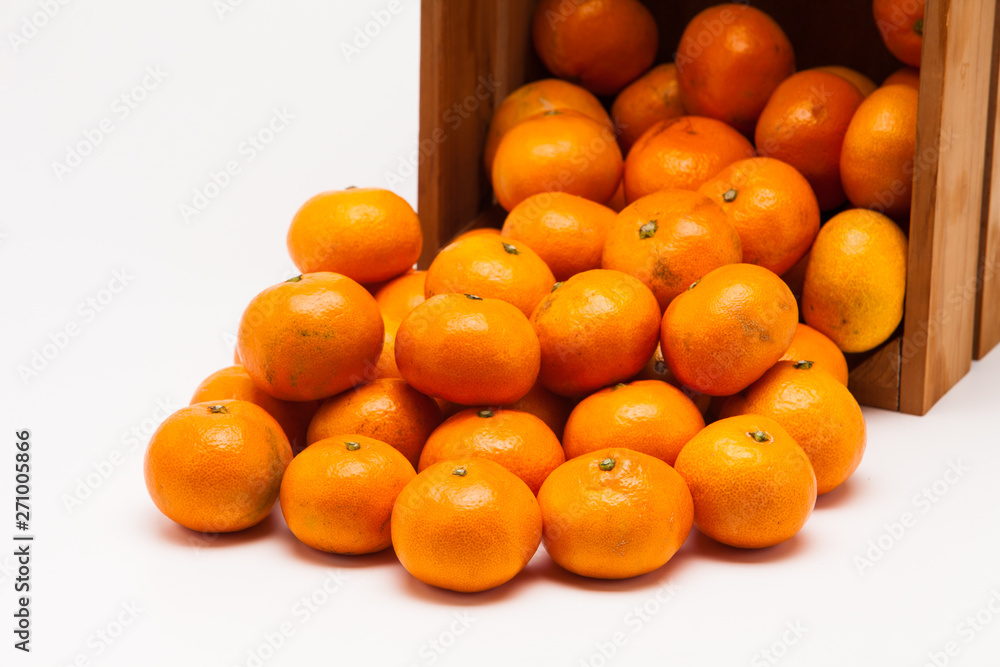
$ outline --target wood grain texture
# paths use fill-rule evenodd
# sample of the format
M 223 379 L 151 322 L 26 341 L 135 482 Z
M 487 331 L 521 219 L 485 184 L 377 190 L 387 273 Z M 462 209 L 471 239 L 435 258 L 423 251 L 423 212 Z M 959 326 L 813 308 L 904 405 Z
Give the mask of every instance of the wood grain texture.
M 980 291 L 978 297 L 976 311 L 976 325 L 974 341 L 974 359 L 981 359 L 1000 342 L 1000 10 L 995 17 L 989 117 L 991 119 L 986 147 L 987 151 L 985 165 L 983 202 L 979 262 Z
M 848 385 L 851 392 L 862 405 L 892 410 L 899 410 L 900 386 L 900 362 L 901 336 L 895 336 L 874 351 L 863 355 L 854 355 L 848 360 L 851 367 Z
M 426 267 L 441 245 L 493 202 L 490 181 L 482 164 L 482 152 L 489 120 L 493 111 L 506 94 L 523 83 L 534 62 L 529 26 L 533 0 L 482 0 L 472 1 L 425 0 L 421 6 L 421 41 L 418 194 L 418 211 L 424 230 L 424 248 L 419 266 Z
M 990 68 L 982 65 L 990 62 L 996 0 L 928 0 L 926 7 L 918 119 L 917 146 L 904 330 L 901 351 L 900 411 L 922 415 L 969 370 L 971 365 L 976 296 L 976 280 L 987 119 Z

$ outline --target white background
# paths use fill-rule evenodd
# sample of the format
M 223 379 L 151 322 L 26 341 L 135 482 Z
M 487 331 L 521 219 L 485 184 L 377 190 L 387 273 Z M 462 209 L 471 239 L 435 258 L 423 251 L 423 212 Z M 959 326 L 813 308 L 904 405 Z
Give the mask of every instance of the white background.
M 936 664 L 995 665 L 1000 653 L 1000 488 L 995 475 L 1000 460 L 1000 352 L 987 358 L 923 419 L 868 409 L 869 451 L 853 480 L 821 500 L 801 535 L 770 551 L 739 551 L 717 546 L 695 532 L 670 564 L 651 575 L 619 582 L 588 581 L 559 571 L 542 551 L 512 584 L 473 597 L 432 589 L 410 578 L 389 552 L 359 559 L 326 555 L 296 543 L 276 510 L 265 524 L 240 534 L 208 539 L 174 525 L 158 513 L 144 491 L 141 461 L 146 438 L 167 410 L 184 405 L 201 378 L 229 363 L 237 318 L 252 295 L 294 270 L 283 247 L 287 224 L 300 203 L 317 192 L 353 185 L 382 187 L 417 145 L 419 2 L 404 0 L 388 25 L 348 60 L 340 47 L 389 3 L 246 0 L 221 15 L 211 0 L 160 2 L 73 0 L 24 43 L 11 43 L 38 8 L 37 0 L 5 0 L 0 23 L 0 270 L 3 356 L 0 467 L 0 664 L 7 665 L 640 665 L 922 665 L 953 641 L 958 653 Z M 32 655 L 13 651 L 13 433 L 32 429 L 33 485 Z M 187 223 L 180 208 L 232 159 L 241 170 Z M 54 166 L 104 120 L 114 127 L 76 168 L 58 176 Z M 267 126 L 275 110 L 295 117 L 252 161 L 244 141 Z M 125 116 L 120 98 L 142 82 L 148 67 L 166 74 Z M 392 187 L 415 205 L 416 177 L 409 174 Z M 21 377 L 36 351 L 50 356 L 34 375 Z M 934 502 L 918 498 L 937 483 Z M 895 527 L 908 512 L 914 518 L 906 528 Z M 111 281 L 123 271 L 128 284 Z

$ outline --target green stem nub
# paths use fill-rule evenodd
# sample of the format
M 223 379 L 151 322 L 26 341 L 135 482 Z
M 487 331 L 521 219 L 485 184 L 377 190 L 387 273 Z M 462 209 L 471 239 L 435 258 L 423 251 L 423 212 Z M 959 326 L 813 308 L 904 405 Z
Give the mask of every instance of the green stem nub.
M 700 279 L 692 283 L 687 289 L 690 290 L 694 289 L 699 283 L 700 281 Z
M 612 391 L 628 386 L 624 383 L 619 382 L 612 389 Z
M 599 468 L 603 471 L 611 471 L 615 467 L 616 461 L 611 458 L 604 458 L 599 463 Z
M 286 280 L 285 282 L 297 282 L 301 281 L 303 276 L 302 275 L 298 275 L 298 276 L 293 277 Z
M 352 441 L 345 442 L 347 451 L 355 451 L 359 450 L 361 446 L 360 443 Z
M 209 407 L 211 413 L 216 414 L 226 414 L 229 412 L 225 405 L 217 404 L 219 405 L 213 405 Z
M 815 362 L 810 360 L 798 360 L 792 365 L 796 369 L 809 369 L 813 366 Z
M 503 242 L 502 244 L 504 249 L 507 253 L 516 255 L 520 254 L 518 249 L 514 245 Z
M 730 203 L 734 201 L 737 197 L 738 193 L 737 189 L 731 188 L 724 193 L 723 193 L 722 197 L 725 202 Z
M 915 21 L 913 27 L 914 32 L 922 37 L 924 22 L 923 17 Z
M 757 431 L 747 433 L 748 436 L 758 443 L 765 443 L 771 441 L 771 436 L 767 433 L 758 429 Z
M 560 280 L 560 282 L 556 282 L 551 289 L 550 292 L 554 292 L 563 284 Z
M 453 471 L 453 475 L 462 477 L 467 474 L 467 470 L 465 466 L 458 466 Z
M 482 297 L 470 294 L 465 294 L 464 296 L 469 299 L 474 300 L 483 300 Z
M 640 226 L 639 231 L 639 239 L 642 240 L 653 237 L 658 229 L 657 220 L 652 220 Z
M 494 416 L 494 412 L 490 409 L 482 409 L 477 412 L 477 415 L 481 418 L 490 418 Z

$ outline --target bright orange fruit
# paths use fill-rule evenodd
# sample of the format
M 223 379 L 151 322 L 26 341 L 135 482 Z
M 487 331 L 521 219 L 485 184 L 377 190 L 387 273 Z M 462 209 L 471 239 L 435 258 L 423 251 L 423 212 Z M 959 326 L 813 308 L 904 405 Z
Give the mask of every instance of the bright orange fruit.
M 296 214 L 288 231 L 287 246 L 293 261 L 302 273 L 331 272 L 343 274 L 361 283 L 374 283 L 390 279 L 410 269 L 420 256 L 423 240 L 419 218 L 406 201 L 390 191 L 376 188 L 350 188 L 345 190 L 324 192 L 307 201 Z
M 549 427 L 539 418 L 526 412 L 497 408 L 480 408 L 472 407 L 451 416 L 430 435 L 420 457 L 418 470 L 422 471 L 438 462 L 473 457 L 485 458 L 500 464 L 523 480 L 535 495 L 547 476 L 566 459 L 559 441 Z
M 777 275 L 761 267 L 747 264 L 732 264 L 715 269 L 671 302 L 662 320 L 661 343 L 664 357 L 672 373 L 684 385 L 713 396 L 729 396 L 749 386 L 780 359 L 791 343 L 798 322 L 798 308 L 790 289 Z
M 486 234 L 457 240 L 442 249 L 428 268 L 424 294 L 429 298 L 436 295 L 449 293 L 472 294 L 485 298 L 498 299 L 511 303 L 527 316 L 531 315 L 536 305 L 548 294 L 556 280 L 552 272 L 540 256 L 523 241 Z
M 492 173 L 492 167 L 497 148 L 506 132 L 522 121 L 540 113 L 557 110 L 570 110 L 578 112 L 606 126 L 610 129 L 614 128 L 611 119 L 598 99 L 590 92 L 584 88 L 563 80 L 551 78 L 530 82 L 511 92 L 495 110 L 491 118 L 484 151 L 484 160 L 487 174 Z
M 820 208 L 809 182 L 792 166 L 774 158 L 761 157 L 737 161 L 725 168 L 701 187 L 699 191 L 718 205 L 729 223 L 739 235 L 743 262 L 758 265 L 780 275 L 787 271 L 808 251 L 820 228 Z
M 254 526 L 266 517 L 277 499 L 283 472 L 293 457 L 291 447 L 278 422 L 261 407 L 243 400 L 222 400 L 183 407 L 165 419 L 151 437 L 144 459 L 144 475 L 148 493 L 159 510 L 170 519 L 190 529 L 203 532 L 233 532 Z
M 542 113 L 525 120 L 508 130 L 498 146 L 491 173 L 493 189 L 498 202 L 508 211 L 529 196 L 543 192 L 564 192 L 602 203 L 610 199 L 619 185 L 623 167 L 621 152 L 613 132 L 606 126 L 576 112 L 555 110 Z
M 238 330 L 237 343 L 243 366 L 256 385 L 276 398 L 292 401 L 304 401 L 320 399 L 336 394 L 369 378 L 379 358 L 384 340 L 384 324 L 375 299 L 360 285 L 351 279 L 337 273 L 314 273 L 299 276 L 264 290 L 252 300 L 243 314 Z
M 608 233 L 602 257 L 602 267 L 627 273 L 637 278 L 653 292 L 662 311 L 666 309 L 671 300 L 708 272 L 726 264 L 739 263 L 743 258 L 740 239 L 736 229 L 728 222 L 722 209 L 705 195 L 685 190 L 664 190 L 642 197 L 623 209 Z
M 415 472 L 403 455 L 386 443 L 357 434 L 346 434 L 315 442 L 292 461 L 286 470 L 280 486 L 280 506 L 286 523 L 296 538 L 315 549 L 338 554 L 364 554 L 380 551 L 391 546 L 390 519 L 394 501 L 400 492 L 415 476 Z
M 382 351 L 371 373 L 371 379 L 397 378 L 401 378 L 395 359 L 395 336 L 400 323 L 398 320 L 388 318 L 383 316 L 384 328 L 384 342 Z
M 310 423 L 307 439 L 310 444 L 345 433 L 362 435 L 387 443 L 396 449 L 415 467 L 427 438 L 444 421 L 440 409 L 432 399 L 416 390 L 401 379 L 390 378 L 377 380 L 324 401 Z
M 614 94 L 651 66 L 658 48 L 658 30 L 654 17 L 646 7 L 636 0 L 602 0 L 595 2 L 565 2 L 561 0 L 541 0 L 536 6 L 533 18 L 532 32 L 535 49 L 545 66 L 558 77 L 575 81 L 598 95 Z
M 625 162 L 624 173 L 625 200 L 630 203 L 644 196 L 666 189 L 695 190 L 726 166 L 738 160 L 755 155 L 753 146 L 745 137 L 721 121 L 697 116 L 683 116 L 657 122 L 644 133 L 632 147 Z
M 817 493 L 816 478 L 807 455 L 782 426 L 770 418 L 754 415 L 744 415 L 723 419 L 707 426 L 683 448 L 677 459 L 676 470 L 686 482 L 694 501 L 694 523 L 701 532 L 721 543 L 740 548 L 761 548 L 776 545 L 794 536 L 806 522 L 814 507 Z
M 823 226 L 812 248 L 803 286 L 802 303 L 803 317 L 807 323 L 831 339 L 843 352 L 863 352 L 878 346 L 890 337 L 902 320 L 905 295 L 908 255 L 908 242 L 901 229 L 886 216 L 868 209 L 850 209 L 835 216 Z
M 817 493 L 822 495 L 838 487 L 854 473 L 861 461 L 866 445 L 866 425 L 860 406 L 844 385 L 808 361 L 780 361 L 756 382 L 724 405 L 721 414 L 723 418 L 740 414 L 764 416 L 773 419 L 783 427 L 808 456 L 816 476 Z
M 565 569 L 583 576 L 608 579 L 620 579 L 646 574 L 664 565 L 683 544 L 692 527 L 693 509 L 691 495 L 684 481 L 678 473 L 660 459 L 625 448 L 617 447 L 591 452 L 568 461 L 555 470 L 543 484 L 538 497 L 543 519 L 545 548 L 554 561 Z
M 791 44 L 779 25 L 766 13 L 745 4 L 729 3 L 707 8 L 693 18 L 682 34 L 675 58 L 679 76 L 681 99 L 689 114 L 714 118 L 725 122 L 747 136 L 752 134 L 759 115 L 776 87 L 795 71 L 795 58 Z
M 612 447 L 622 447 L 656 457 L 671 465 L 684 445 L 706 425 L 697 406 L 679 389 L 659 380 L 644 380 L 627 384 L 621 383 L 598 391 L 583 399 L 574 409 L 567 423 L 563 439 L 566 456 L 570 458 Z
M 835 74 L 816 70 L 807 70 L 793 75 L 781 83 L 770 97 L 759 118 L 755 133 L 755 143 L 759 155 L 778 159 L 797 169 L 809 182 L 821 210 L 828 210 L 839 207 L 847 200 L 841 183 L 840 162 L 844 138 L 853 115 L 866 97 L 852 84 Z
M 412 270 L 384 284 L 374 295 L 377 304 L 384 317 L 400 321 L 415 307 L 425 300 L 425 291 L 426 271 Z
M 578 196 L 560 192 L 545 192 L 526 198 L 511 210 L 504 222 L 500 235 L 514 242 L 523 242 L 547 264 L 556 280 L 564 280 L 583 271 L 600 268 L 602 252 L 607 234 L 616 219 L 616 213 L 608 207 Z M 551 289 L 550 283 L 546 289 Z
M 541 541 L 542 524 L 541 513 L 535 496 L 523 481 L 500 465 L 483 457 L 441 462 L 422 471 L 406 485 L 397 498 L 391 516 L 391 538 L 398 560 L 410 574 L 427 584 L 460 592 L 479 592 L 499 586 L 516 576 L 529 562 Z
M 618 94 L 612 106 L 611 111 L 615 127 L 619 132 L 618 140 L 625 154 L 644 132 L 659 121 L 685 115 L 685 111 L 680 99 L 677 69 L 673 63 L 657 65 L 634 81 Z
M 247 401 L 262 407 L 278 422 L 289 441 L 295 454 L 306 446 L 306 434 L 311 418 L 320 405 L 319 401 L 292 402 L 276 399 L 256 386 L 241 365 L 235 365 L 218 371 L 209 376 L 197 387 L 191 400 L 191 404 L 232 399 Z
M 395 356 L 399 371 L 410 385 L 428 395 L 464 405 L 503 405 L 519 400 L 532 388 L 539 374 L 540 356 L 539 342 L 530 322 L 517 308 L 504 301 L 460 294 L 441 294 L 427 299 L 404 319 L 396 335 Z
M 503 407 L 509 410 L 515 410 L 529 413 L 539 418 L 551 429 L 558 439 L 562 439 L 565 426 L 573 407 L 572 401 L 562 396 L 555 394 L 544 387 L 540 382 L 536 382 L 532 389 L 520 399 Z
M 909 85 L 896 84 L 879 88 L 858 107 L 845 134 L 840 161 L 841 180 L 848 198 L 856 207 L 873 209 L 901 222 L 908 221 L 910 211 L 916 140 L 918 91 Z
M 622 272 L 601 269 L 580 273 L 557 286 L 538 306 L 531 318 L 541 349 L 541 367 L 538 380 L 548 389 L 563 396 L 578 396 L 631 377 L 643 367 L 656 348 L 659 311 L 655 296 L 639 280 Z
M 882 39 L 891 53 L 901 61 L 912 67 L 920 67 L 924 23 L 925 0 L 874 0 L 873 5 L 874 18 Z
M 792 361 L 806 360 L 811 362 L 814 369 L 826 371 L 845 387 L 848 383 L 849 373 L 846 359 L 843 353 L 831 339 L 808 325 L 799 322 L 791 344 L 781 359 Z

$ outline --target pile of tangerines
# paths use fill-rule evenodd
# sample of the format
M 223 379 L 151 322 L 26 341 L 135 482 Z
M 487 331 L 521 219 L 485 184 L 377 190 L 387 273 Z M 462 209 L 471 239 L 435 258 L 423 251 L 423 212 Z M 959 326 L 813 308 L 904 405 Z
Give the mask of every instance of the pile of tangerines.
M 713 6 L 692 19 L 681 40 L 675 63 L 652 67 L 659 37 L 651 13 L 635 0 L 576 3 L 541 0 L 532 25 L 537 52 L 558 79 L 537 80 L 509 94 L 492 119 L 484 156 L 498 202 L 509 212 L 502 228 L 467 231 L 441 250 L 425 272 L 412 269 L 423 247 L 419 219 L 407 202 L 386 190 L 353 188 L 319 194 L 304 204 L 291 221 L 287 246 L 302 275 L 264 290 L 249 303 L 238 328 L 237 365 L 214 373 L 199 386 L 189 406 L 168 417 L 151 439 L 145 459 L 146 488 L 162 513 L 194 531 L 235 532 L 263 521 L 277 499 L 291 533 L 314 549 L 358 555 L 393 547 L 403 567 L 423 582 L 458 591 L 481 591 L 505 583 L 523 569 L 541 543 L 557 564 L 582 576 L 622 579 L 659 569 L 681 547 L 693 525 L 718 542 L 741 548 L 769 547 L 795 536 L 813 511 L 816 497 L 837 488 L 857 469 L 867 433 L 860 407 L 847 388 L 846 352 L 868 351 L 889 338 L 902 317 L 908 221 L 917 102 L 917 70 L 904 69 L 879 88 L 857 72 L 835 67 L 796 72 L 792 46 L 780 27 L 765 13 L 742 4 Z M 889 48 L 908 64 L 919 64 L 923 2 L 874 0 L 875 14 Z M 609 115 L 594 94 L 616 95 Z

